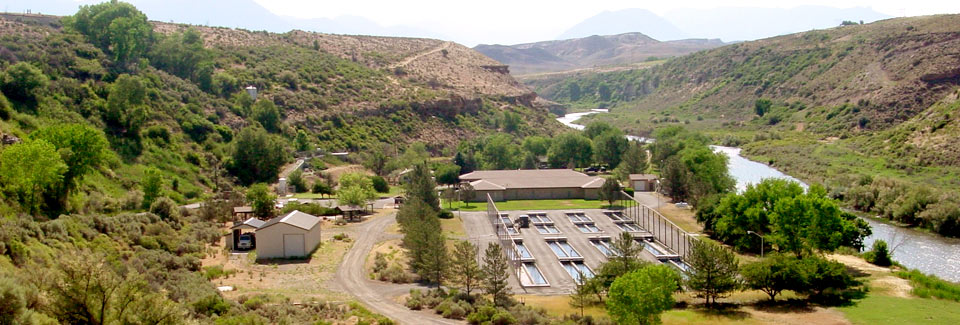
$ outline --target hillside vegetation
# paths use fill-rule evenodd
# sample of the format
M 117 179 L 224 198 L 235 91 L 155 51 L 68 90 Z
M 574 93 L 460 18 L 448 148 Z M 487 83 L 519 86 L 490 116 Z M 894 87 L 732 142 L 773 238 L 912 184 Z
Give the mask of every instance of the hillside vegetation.
M 498 133 L 550 135 L 563 127 L 533 103 L 537 96 L 495 67 L 499 64 L 463 46 L 436 40 L 328 35 L 296 31 L 280 34 L 152 22 L 133 6 L 120 1 L 82 7 L 73 17 L 0 14 L 0 254 L 1 323 L 250 323 L 307 323 L 355 318 L 358 323 L 388 322 L 356 305 L 338 306 L 313 301 L 296 308 L 282 297 L 244 296 L 238 301 L 225 300 L 199 267 L 222 237 L 220 232 L 232 206 L 243 204 L 243 185 L 275 182 L 282 166 L 301 151 L 363 151 L 386 144 L 421 148 L 425 155 L 453 150 L 459 139 Z M 184 203 L 207 201 L 199 210 L 180 209 Z M 246 86 L 258 88 L 254 97 L 246 91 Z
M 673 59 L 648 69 L 530 78 L 524 81 L 544 97 L 577 108 L 612 107 L 612 113 L 587 117 L 610 122 L 636 135 L 647 135 L 662 125 L 686 124 L 712 132 L 717 143 L 744 147 L 745 154 L 809 181 L 826 183 L 836 197 L 850 200 L 850 188 L 874 184 L 872 190 L 853 190 L 871 194 L 864 199 L 883 204 L 860 204 L 864 211 L 873 212 L 907 224 L 927 226 L 942 233 L 956 235 L 956 198 L 949 195 L 960 183 L 960 143 L 953 141 L 958 135 L 957 97 L 960 80 L 960 24 L 955 14 L 885 20 L 875 23 L 812 31 L 726 46 Z M 938 206 L 936 216 L 918 217 L 928 206 L 938 202 L 951 207 Z M 901 193 L 929 193 L 922 198 L 909 198 Z

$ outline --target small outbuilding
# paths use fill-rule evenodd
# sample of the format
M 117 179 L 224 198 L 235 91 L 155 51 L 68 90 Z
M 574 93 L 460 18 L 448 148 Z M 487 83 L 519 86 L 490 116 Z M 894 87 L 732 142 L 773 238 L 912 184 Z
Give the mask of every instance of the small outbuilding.
M 251 232 L 255 232 L 259 228 L 263 226 L 267 222 L 251 217 L 243 222 L 236 224 L 230 228 L 230 232 L 226 236 L 226 244 L 228 249 L 233 250 L 237 245 L 241 234 Z
M 233 208 L 233 212 L 234 220 L 244 220 L 248 218 L 253 217 L 254 213 L 254 209 L 250 206 L 238 206 Z
M 656 187 L 659 178 L 655 175 L 649 174 L 629 174 L 630 185 L 634 190 L 639 192 L 654 191 Z
M 321 242 L 321 218 L 295 210 L 285 215 L 274 218 L 268 221 L 256 230 L 257 244 L 257 259 L 281 258 L 297 258 L 309 256 Z

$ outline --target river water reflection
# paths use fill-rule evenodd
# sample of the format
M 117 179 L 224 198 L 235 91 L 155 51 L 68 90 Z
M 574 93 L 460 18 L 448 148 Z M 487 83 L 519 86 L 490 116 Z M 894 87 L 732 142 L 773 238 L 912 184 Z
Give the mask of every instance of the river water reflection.
M 947 238 L 911 229 L 907 229 L 890 225 L 876 220 L 864 218 L 872 226 L 873 234 L 865 240 L 866 247 L 870 247 L 874 241 L 881 239 L 887 241 L 891 248 L 897 246 L 893 254 L 894 260 L 909 268 L 936 275 L 949 281 L 960 282 L 960 239 Z M 729 158 L 728 166 L 731 176 L 736 179 L 738 192 L 745 190 L 747 184 L 757 183 L 766 178 L 783 178 L 799 182 L 806 189 L 806 184 L 765 164 L 748 160 L 740 155 L 740 148 L 712 146 L 715 151 L 725 153 Z M 556 119 L 563 124 L 581 131 L 585 126 L 573 123 L 585 115 L 608 112 L 605 110 L 593 110 L 588 112 L 572 113 Z M 641 137 L 627 136 L 634 140 L 649 141 Z

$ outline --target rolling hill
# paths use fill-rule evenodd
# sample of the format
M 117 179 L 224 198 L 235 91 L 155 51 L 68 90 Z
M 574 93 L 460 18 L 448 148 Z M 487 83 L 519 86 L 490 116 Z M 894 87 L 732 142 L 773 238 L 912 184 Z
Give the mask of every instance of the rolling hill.
M 627 33 L 615 35 L 601 36 L 596 35 L 580 38 L 513 45 L 509 46 L 499 45 L 478 45 L 473 49 L 509 66 L 512 72 L 517 75 L 547 72 L 553 72 L 600 66 L 626 65 L 687 54 L 724 45 L 719 40 L 691 39 L 662 42 L 640 33 Z

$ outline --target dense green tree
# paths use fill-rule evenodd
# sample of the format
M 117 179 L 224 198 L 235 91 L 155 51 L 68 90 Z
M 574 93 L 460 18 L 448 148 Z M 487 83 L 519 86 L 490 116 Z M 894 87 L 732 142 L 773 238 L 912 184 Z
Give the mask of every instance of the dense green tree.
M 601 186 L 599 190 L 599 195 L 601 199 L 607 201 L 609 205 L 613 205 L 617 200 L 621 198 L 621 194 L 620 193 L 622 189 L 620 183 L 615 179 L 611 177 L 604 179 L 604 182 Z
M 112 1 L 93 5 L 83 5 L 75 15 L 64 19 L 64 25 L 86 36 L 87 40 L 97 46 L 105 52 L 112 54 L 115 62 L 122 64 L 136 61 L 147 53 L 155 40 L 152 26 L 145 15 L 132 5 L 128 3 L 116 1 Z
M 770 220 L 771 233 L 766 238 L 782 252 L 794 252 L 798 257 L 813 250 L 832 251 L 843 245 L 851 245 L 844 242 L 844 238 L 851 238 L 845 232 L 853 232 L 859 234 L 859 230 L 845 215 L 835 200 L 828 198 L 825 190 L 818 186 L 813 186 L 803 195 L 781 199 L 776 202 Z
M 443 185 L 454 185 L 459 183 L 459 176 L 460 166 L 453 164 L 442 164 L 437 167 L 434 174 L 437 183 Z
M 100 166 L 108 157 L 108 143 L 103 133 L 91 127 L 79 124 L 64 124 L 45 127 L 32 133 L 31 138 L 44 140 L 52 144 L 57 148 L 62 160 L 68 168 L 63 174 L 62 182 L 52 187 L 47 194 L 46 202 L 48 211 L 59 215 L 65 212 L 68 197 L 70 193 L 78 188 L 84 176 L 90 173 Z
M 147 119 L 148 115 L 146 107 L 146 87 L 140 77 L 123 74 L 118 77 L 111 86 L 107 101 L 106 109 L 101 116 L 115 135 L 135 138 L 139 137 L 139 131 Z
M 712 151 L 709 147 L 703 146 L 694 147 L 690 146 L 679 153 L 684 165 L 690 172 L 689 184 L 686 185 L 689 190 L 690 196 L 690 200 L 695 204 L 702 198 L 716 194 L 721 194 L 731 192 L 734 188 L 736 184 L 735 180 L 729 175 L 727 164 L 727 158 L 724 154 Z
M 583 131 L 583 135 L 590 139 L 594 140 L 602 134 L 609 132 L 614 132 L 618 131 L 623 132 L 608 123 L 600 121 L 593 121 L 586 125 Z
M 267 184 L 261 183 L 250 185 L 246 193 L 246 199 L 251 206 L 255 215 L 261 219 L 267 219 L 273 217 L 274 213 L 274 208 L 276 199 L 276 195 L 271 192 Z
M 325 182 L 321 180 L 317 180 L 319 181 L 315 181 L 312 187 L 311 191 L 316 194 L 326 195 L 330 195 L 334 194 L 333 188 L 330 186 Z
M 761 98 L 756 100 L 754 104 L 755 112 L 757 115 L 761 117 L 765 115 L 765 113 L 769 112 L 772 105 L 772 101 L 768 99 Z
M 268 134 L 264 129 L 250 126 L 242 129 L 234 140 L 232 158 L 228 168 L 233 174 L 237 176 L 241 184 L 251 184 L 257 182 L 272 182 L 276 180 L 281 167 L 287 159 L 283 142 L 275 136 Z
M 306 182 L 303 177 L 303 172 L 299 168 L 288 175 L 287 179 L 289 185 L 294 187 L 294 192 L 298 193 L 302 193 L 307 191 L 307 187 Z
M 523 153 L 523 158 L 520 164 L 520 169 L 538 169 L 539 160 L 535 154 L 528 152 Z
M 625 137 L 624 133 L 618 129 L 606 131 L 593 138 L 594 152 L 596 162 L 607 166 L 611 169 L 615 168 L 620 164 L 622 157 L 629 147 L 629 142 Z
M 381 176 L 375 175 L 369 177 L 372 183 L 374 190 L 379 193 L 387 193 L 390 191 L 390 187 L 386 179 Z
M 182 78 L 191 80 L 201 85 L 201 89 L 212 90 L 213 56 L 212 52 L 204 47 L 204 41 L 202 36 L 195 28 L 189 28 L 182 32 L 172 34 L 162 38 L 151 50 L 151 63 L 157 68 Z
M 454 164 L 460 166 L 460 173 L 464 174 L 472 172 L 477 168 L 478 164 L 474 155 L 472 151 L 468 153 L 465 153 L 459 150 L 455 155 L 453 161 Z
M 391 157 L 387 154 L 387 150 L 383 144 L 376 144 L 364 154 L 363 161 L 363 166 L 372 171 L 379 176 L 383 176 L 389 173 L 391 171 L 387 168 Z
M 145 170 L 141 185 L 141 189 L 143 193 L 143 206 L 145 209 L 150 207 L 156 199 L 162 196 L 164 180 L 158 169 L 154 168 L 149 168 Z
M 362 206 L 371 201 L 377 198 L 376 192 L 371 179 L 365 175 L 358 173 L 348 173 L 341 176 L 339 180 L 340 185 L 338 191 L 338 200 L 341 204 L 350 205 Z
M 523 123 L 521 115 L 513 112 L 504 112 L 503 117 L 503 130 L 507 132 L 516 132 L 519 128 L 522 123 Z
M 731 245 L 740 250 L 747 250 L 759 253 L 760 249 L 760 239 L 755 236 L 747 234 L 747 230 L 760 234 L 770 234 L 769 228 L 771 215 L 777 202 L 784 198 L 796 197 L 803 194 L 804 190 L 798 183 L 782 179 L 768 178 L 756 184 L 749 184 L 743 193 L 726 195 L 716 206 L 716 213 L 712 214 L 716 218 L 711 221 L 701 220 L 705 225 L 713 225 L 710 229 L 714 231 L 715 236 L 722 241 Z M 709 215 L 704 211 L 704 216 Z
M 687 287 L 696 292 L 697 297 L 704 298 L 707 305 L 711 306 L 715 303 L 717 298 L 721 298 L 729 292 L 739 289 L 740 283 L 738 277 L 739 267 L 737 259 L 733 252 L 719 245 L 699 240 L 693 240 L 692 245 L 687 262 L 690 266 L 690 270 L 686 272 L 687 276 L 686 283 Z
M 303 130 L 297 130 L 297 134 L 295 140 L 296 150 L 301 152 L 310 151 L 313 149 L 310 142 L 309 135 Z
M 517 169 L 519 166 L 519 146 L 514 143 L 512 137 L 504 134 L 499 134 L 488 138 L 484 146 L 481 156 L 482 168 L 490 170 Z
M 563 133 L 555 138 L 548 152 L 548 160 L 551 167 L 556 168 L 579 167 L 585 167 L 591 163 L 593 156 L 592 142 L 589 139 L 577 133 Z
M 648 168 L 648 162 L 647 153 L 639 142 L 635 142 L 631 141 L 628 145 L 626 150 L 621 157 L 621 163 L 615 167 L 614 174 L 622 181 L 629 181 L 629 174 L 643 174 Z
M 876 265 L 880 266 L 889 267 L 892 263 L 891 254 L 888 247 L 886 241 L 877 239 L 872 246 L 872 250 L 868 253 L 866 259 L 870 262 Z
M 546 156 L 551 145 L 551 139 L 545 137 L 539 136 L 529 136 L 523 139 L 522 146 L 523 150 L 536 156 L 537 157 Z
M 775 300 L 776 296 L 785 290 L 791 290 L 798 291 L 803 290 L 805 283 L 805 276 L 804 271 L 800 264 L 798 259 L 791 255 L 771 254 L 762 260 L 744 265 L 741 271 L 745 286 L 749 288 L 762 291 L 768 295 L 771 301 Z
M 421 277 L 431 283 L 435 283 L 438 288 L 447 280 L 450 272 L 451 264 L 451 259 L 446 244 L 446 238 L 442 231 L 433 231 L 426 233 L 425 244 L 423 247 L 423 257 L 420 265 L 416 268 Z
M 38 97 L 41 92 L 45 90 L 49 82 L 47 76 L 38 68 L 27 62 L 19 62 L 9 66 L 0 77 L 0 90 L 5 94 L 8 99 L 28 105 L 32 108 L 36 106 Z
M 253 105 L 251 118 L 258 122 L 269 132 L 274 133 L 279 132 L 282 119 L 280 109 L 276 106 L 272 100 L 266 99 L 260 99 Z
M 408 175 L 407 183 L 404 186 L 408 201 L 417 200 L 422 201 L 434 209 L 439 209 L 439 201 L 436 190 L 436 184 L 429 170 L 426 165 L 421 163 L 414 166 L 412 170 Z
M 42 139 L 23 141 L 6 147 L 0 152 L 0 185 L 7 197 L 16 200 L 27 213 L 35 215 L 41 212 L 41 207 L 44 193 L 51 187 L 62 182 L 64 174 L 68 168 L 57 151 L 55 146 Z
M 427 204 L 421 200 L 417 199 L 412 199 L 404 204 L 397 213 L 397 220 L 403 233 L 402 243 L 408 251 L 408 255 L 410 259 L 410 264 L 414 272 L 421 274 L 421 267 L 427 263 L 428 253 L 428 246 L 435 242 L 433 237 L 442 234 L 436 208 Z
M 679 276 L 668 266 L 662 265 L 648 266 L 629 273 L 615 280 L 610 286 L 606 308 L 611 317 L 619 324 L 660 324 L 660 314 L 674 306 L 673 294 L 679 287 Z
M 477 288 L 482 278 L 482 271 L 479 265 L 478 258 L 478 248 L 467 240 L 462 240 L 457 242 L 452 258 L 451 271 L 451 275 L 456 279 L 456 283 L 463 289 L 463 292 L 469 295 Z
M 509 265 L 506 257 L 503 253 L 501 246 L 497 243 L 491 242 L 486 249 L 484 254 L 482 271 L 483 277 L 483 288 L 485 293 L 491 297 L 495 306 L 504 307 L 511 305 L 510 292 L 508 284 L 509 275 L 508 271 Z
M 805 274 L 804 290 L 803 291 L 813 296 L 821 296 L 829 292 L 837 293 L 835 292 L 845 290 L 860 284 L 857 280 L 852 277 L 843 263 L 825 259 L 819 256 L 811 256 L 804 259 L 800 262 Z
M 465 202 L 468 207 L 470 206 L 470 202 L 475 199 L 476 193 L 475 189 L 472 184 L 466 182 L 459 184 L 460 199 Z

